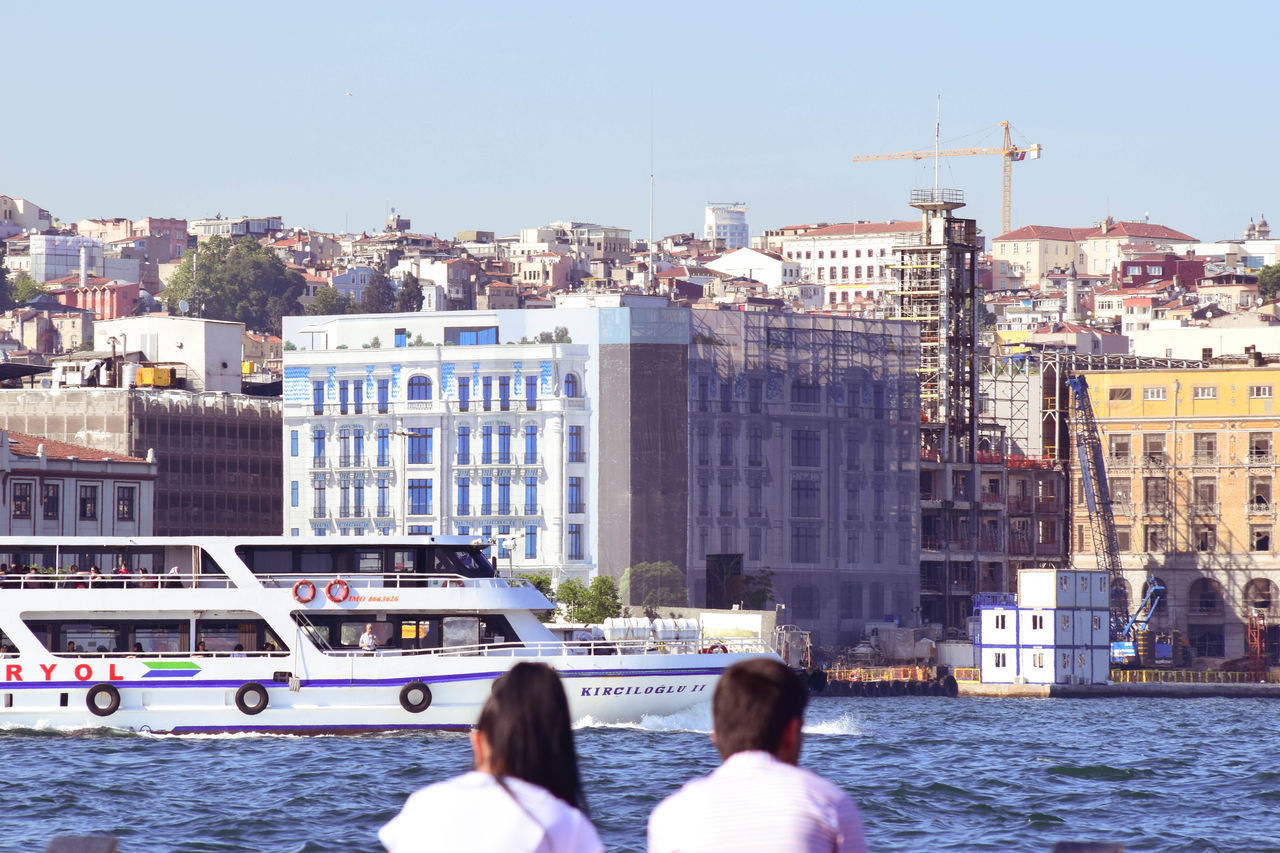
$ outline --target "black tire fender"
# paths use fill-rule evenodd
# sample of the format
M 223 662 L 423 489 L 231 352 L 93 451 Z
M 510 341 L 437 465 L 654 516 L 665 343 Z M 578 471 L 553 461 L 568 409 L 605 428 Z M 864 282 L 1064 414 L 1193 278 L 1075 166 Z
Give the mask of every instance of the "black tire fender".
M 242 685 L 237 691 L 235 698 L 235 703 L 237 707 L 243 714 L 252 716 L 260 713 L 268 707 L 269 699 L 266 689 L 262 684 L 255 682 L 249 682 Z M 259 698 L 251 698 L 255 696 Z
M 99 717 L 105 717 L 110 716 L 118 710 L 121 699 L 118 689 L 113 685 L 105 683 L 100 683 L 90 688 L 86 696 L 86 704 L 90 712 Z M 106 705 L 100 704 L 99 697 L 108 697 Z
M 433 697 L 430 689 L 425 683 L 418 681 L 412 681 L 405 684 L 401 689 L 399 695 L 399 701 L 403 709 L 414 714 L 423 712 L 430 706 Z

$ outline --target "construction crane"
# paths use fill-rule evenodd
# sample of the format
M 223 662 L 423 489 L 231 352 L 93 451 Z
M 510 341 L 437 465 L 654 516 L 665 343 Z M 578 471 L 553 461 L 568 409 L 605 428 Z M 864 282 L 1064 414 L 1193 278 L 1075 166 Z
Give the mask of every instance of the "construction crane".
M 1081 486 L 1088 514 L 1091 536 L 1098 568 L 1108 573 L 1110 595 L 1111 658 L 1113 663 L 1130 663 L 1138 658 L 1135 642 L 1138 631 L 1145 631 L 1165 592 L 1163 585 L 1154 578 L 1149 578 L 1145 586 L 1143 602 L 1130 614 L 1127 588 L 1123 574 L 1100 435 L 1096 423 L 1085 377 L 1077 374 L 1066 379 L 1070 394 L 1070 413 L 1081 477 Z
M 908 159 L 918 160 L 927 158 L 940 157 L 983 155 L 1000 155 L 1002 159 L 1002 216 L 1001 235 L 1011 232 L 1012 192 L 1012 163 L 1026 159 L 1039 159 L 1042 149 L 1039 144 L 1031 144 L 1024 148 L 1014 145 L 1011 137 L 1009 121 L 999 123 L 1004 131 L 1003 144 L 998 147 L 977 147 L 939 150 L 926 150 L 854 156 L 853 162 Z

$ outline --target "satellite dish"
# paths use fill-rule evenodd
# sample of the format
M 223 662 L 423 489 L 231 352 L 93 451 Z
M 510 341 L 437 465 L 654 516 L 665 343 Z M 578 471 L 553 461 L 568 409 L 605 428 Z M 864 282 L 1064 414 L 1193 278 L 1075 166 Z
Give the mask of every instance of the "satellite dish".
M 182 314 L 186 314 L 189 310 L 190 307 L 188 302 L 185 300 L 180 300 L 178 305 L 179 309 Z

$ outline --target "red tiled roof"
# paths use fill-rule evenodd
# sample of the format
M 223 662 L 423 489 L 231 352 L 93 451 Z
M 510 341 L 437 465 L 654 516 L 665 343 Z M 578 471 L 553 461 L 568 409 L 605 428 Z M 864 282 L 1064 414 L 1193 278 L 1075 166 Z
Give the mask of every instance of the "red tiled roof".
M 36 457 L 39 445 L 44 444 L 46 458 L 65 458 L 75 457 L 83 460 L 98 461 L 112 460 L 119 461 L 145 463 L 147 460 L 123 454 L 101 451 L 90 447 L 57 441 L 44 437 L 9 431 L 10 450 L 14 455 L 31 458 Z
M 802 236 L 807 237 L 840 236 L 855 236 L 909 232 L 917 232 L 921 230 L 923 224 L 919 221 L 900 221 L 896 222 L 876 222 L 840 223 L 812 229 L 805 232 Z
M 1089 237 L 1133 237 L 1162 240 L 1195 241 L 1195 238 L 1162 225 L 1142 222 L 1115 222 L 1098 229 L 1094 229 Z
M 1089 228 L 1075 228 L 1054 226 L 1028 225 L 995 238 L 1000 241 L 1011 240 L 1027 240 L 1042 239 L 1073 242 L 1081 240 L 1093 233 L 1097 229 Z

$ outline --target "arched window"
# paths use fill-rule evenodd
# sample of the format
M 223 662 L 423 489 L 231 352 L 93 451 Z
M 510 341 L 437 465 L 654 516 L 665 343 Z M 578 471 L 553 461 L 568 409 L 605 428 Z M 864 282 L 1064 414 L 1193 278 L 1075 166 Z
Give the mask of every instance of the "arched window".
M 1280 596 L 1274 583 L 1267 578 L 1255 578 L 1246 585 L 1244 593 L 1244 601 L 1245 607 L 1251 610 L 1260 610 L 1266 615 L 1272 617 L 1280 615 Z
M 1221 615 L 1223 611 L 1223 599 L 1221 588 L 1214 580 L 1207 578 L 1199 578 L 1191 584 L 1189 590 L 1189 607 L 1192 615 Z
M 415 375 L 409 379 L 408 386 L 408 401 L 430 401 L 432 398 L 432 384 L 430 378 L 424 375 Z
M 564 379 L 564 393 L 566 397 L 576 397 L 580 396 L 579 380 L 575 374 L 569 372 Z

